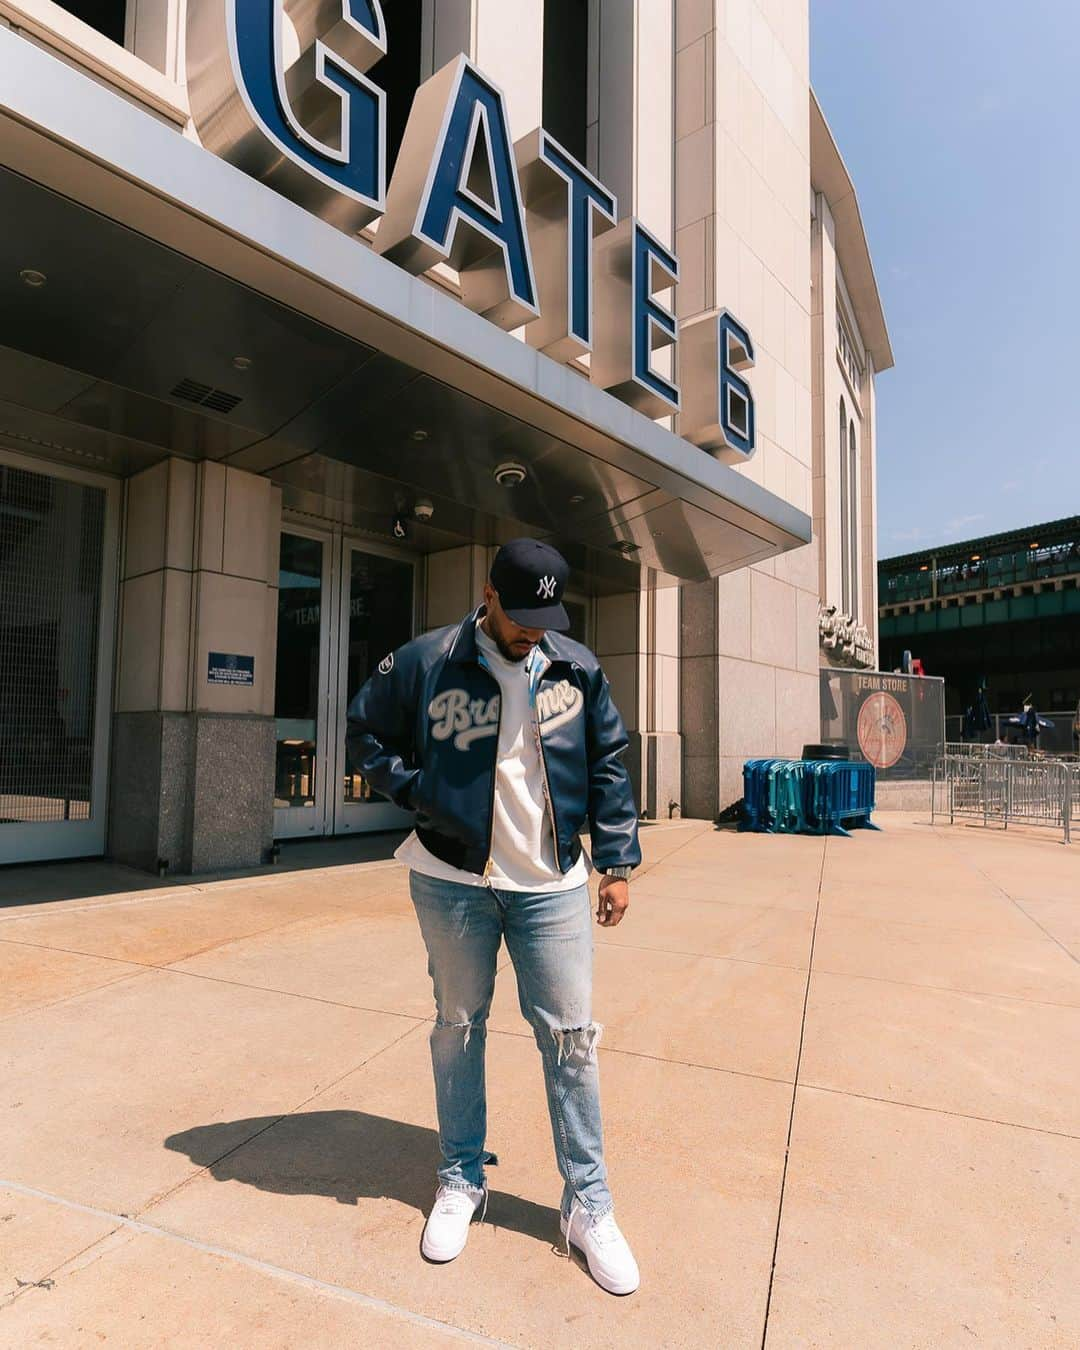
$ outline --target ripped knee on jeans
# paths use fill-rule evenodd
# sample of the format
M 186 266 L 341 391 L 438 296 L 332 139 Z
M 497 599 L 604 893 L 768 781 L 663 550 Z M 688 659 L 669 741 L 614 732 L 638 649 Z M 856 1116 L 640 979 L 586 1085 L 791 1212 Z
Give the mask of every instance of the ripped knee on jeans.
M 583 1063 L 595 1061 L 597 1049 L 603 1030 L 602 1024 L 592 1022 L 586 1026 L 568 1029 L 552 1028 L 551 1033 L 557 1049 L 557 1064 L 561 1065 L 565 1061 L 569 1063 L 576 1061 Z
M 469 1041 L 474 1030 L 482 1030 L 487 1022 L 486 1013 L 473 1019 L 459 1022 L 447 1020 L 437 1016 L 435 1020 L 435 1028 L 440 1029 L 457 1029 L 463 1031 L 463 1051 L 468 1049 Z

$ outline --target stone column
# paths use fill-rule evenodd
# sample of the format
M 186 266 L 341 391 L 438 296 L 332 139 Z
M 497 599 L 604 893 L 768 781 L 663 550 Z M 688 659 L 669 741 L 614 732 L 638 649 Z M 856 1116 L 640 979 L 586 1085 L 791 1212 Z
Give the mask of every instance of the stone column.
M 835 357 L 837 325 L 837 263 L 835 249 L 835 222 L 823 193 L 815 195 L 815 217 L 813 223 L 814 308 L 813 317 L 814 515 L 814 531 L 820 554 L 820 595 L 825 602 L 842 608 L 843 585 L 842 564 L 839 411 L 842 397 L 850 410 L 849 400 Z
M 589 166 L 618 197 L 620 219 L 634 214 L 668 247 L 674 244 L 675 145 L 673 97 L 675 4 L 668 0 L 643 5 L 630 0 L 594 0 L 590 13 Z M 627 759 L 641 812 L 649 819 L 665 819 L 682 803 L 679 675 L 679 588 L 647 584 L 637 593 L 597 599 L 597 649 L 631 738 Z M 657 353 L 656 366 L 670 376 L 673 370 L 671 351 Z
M 624 760 L 629 771 L 639 811 L 646 809 L 643 799 L 644 776 L 643 734 L 647 727 L 648 685 L 648 663 L 646 651 L 643 596 L 635 592 L 595 598 L 595 651 L 609 680 L 612 695 L 629 733 L 630 744 Z
M 541 124 L 543 29 L 543 0 L 515 0 L 511 5 L 504 0 L 424 0 L 423 21 L 424 46 L 422 72 L 425 79 L 462 52 L 476 63 L 486 76 L 500 86 L 506 98 L 512 136 L 517 140 Z
M 679 662 L 681 726 L 683 740 L 682 815 L 710 819 L 717 812 L 720 795 L 719 708 L 717 645 L 719 616 L 718 581 L 713 580 L 681 587 L 681 658 Z
M 482 601 L 484 583 L 487 579 L 493 552 L 480 545 L 465 545 L 428 555 L 425 560 L 426 574 L 424 631 L 458 622 Z
M 757 362 L 748 377 L 756 401 L 757 447 L 753 457 L 735 468 L 803 511 L 812 511 L 812 460 L 808 6 L 800 0 L 727 6 L 718 0 L 676 0 L 675 115 L 675 240 L 681 268 L 677 311 L 682 322 L 700 321 L 726 307 L 750 329 Z M 817 650 L 817 552 L 815 543 L 777 558 L 683 590 L 681 687 L 684 748 L 684 814 L 709 817 L 741 797 L 741 763 L 751 755 L 793 754 L 818 735 Z
M 119 661 L 111 775 L 109 853 L 117 859 L 152 871 L 164 860 L 172 872 L 186 873 L 254 865 L 265 860 L 273 831 L 274 703 L 280 492 L 269 480 L 215 463 L 169 459 L 133 477 L 127 484 L 119 633 Z
M 862 419 L 863 445 L 861 456 L 860 509 L 860 545 L 862 557 L 863 581 L 861 619 L 869 631 L 873 641 L 873 665 L 876 669 L 880 663 L 878 628 L 878 572 L 876 443 L 876 397 L 872 357 L 868 351 L 861 393 L 863 413 Z

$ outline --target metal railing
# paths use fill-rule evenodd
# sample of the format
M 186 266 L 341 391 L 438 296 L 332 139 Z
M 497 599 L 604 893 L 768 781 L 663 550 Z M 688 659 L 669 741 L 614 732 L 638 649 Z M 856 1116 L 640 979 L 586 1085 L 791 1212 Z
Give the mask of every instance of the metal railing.
M 951 757 L 1002 760 L 1026 760 L 1063 762 L 1074 764 L 1080 763 L 1080 755 L 1073 752 L 1057 752 L 1043 748 L 1036 748 L 1027 743 L 1014 744 L 945 741 L 942 754 Z
M 885 605 L 982 590 L 999 589 L 1076 574 L 1080 569 L 1080 540 L 1069 539 L 1041 548 L 1028 548 L 989 557 L 951 558 L 930 562 L 912 571 L 893 573 L 879 564 L 879 602 Z
M 938 813 L 948 814 L 951 823 L 958 817 L 981 820 L 984 825 L 1000 823 L 1006 830 L 1011 823 L 1062 829 L 1064 842 L 1071 842 L 1073 822 L 1080 824 L 1080 765 L 1046 758 L 1022 758 L 982 755 L 969 752 L 979 747 L 965 747 L 964 754 L 946 754 L 935 764 L 931 800 L 932 822 Z
M 1027 745 L 986 744 L 974 742 L 946 741 L 944 745 L 944 756 L 969 759 L 1024 760 L 1032 759 L 1032 753 Z
M 1077 743 L 1073 732 L 1076 710 L 1074 706 L 1065 710 L 1057 709 L 1043 710 L 1043 715 L 1054 722 L 1054 726 L 1041 729 L 1039 735 L 1039 748 L 1056 759 L 1075 752 Z M 1010 738 L 1024 745 L 1029 743 L 1021 740 L 1019 727 L 1010 725 L 1009 718 L 1020 714 L 999 713 L 992 715 L 993 728 L 980 735 L 982 740 L 989 737 L 1003 742 Z M 950 714 L 945 719 L 945 737 L 950 744 L 959 744 L 959 738 L 962 733 L 963 717 Z

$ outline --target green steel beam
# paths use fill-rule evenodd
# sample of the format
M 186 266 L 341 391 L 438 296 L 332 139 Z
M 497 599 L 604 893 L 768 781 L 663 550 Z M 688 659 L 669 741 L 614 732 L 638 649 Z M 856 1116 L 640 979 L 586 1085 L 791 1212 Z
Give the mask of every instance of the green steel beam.
M 1023 595 L 966 604 L 962 607 L 932 608 L 928 611 L 919 609 L 915 613 L 882 617 L 879 621 L 879 634 L 882 639 L 1006 623 L 1058 617 L 1080 613 L 1080 589 L 1068 589 L 1027 596 Z

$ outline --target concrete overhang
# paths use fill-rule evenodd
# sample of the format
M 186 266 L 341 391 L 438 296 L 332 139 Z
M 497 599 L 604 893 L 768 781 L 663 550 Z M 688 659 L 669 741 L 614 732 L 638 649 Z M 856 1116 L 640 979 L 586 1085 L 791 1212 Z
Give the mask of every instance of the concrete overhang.
M 810 113 L 810 167 L 812 187 L 826 198 L 836 226 L 835 248 L 838 262 L 855 311 L 855 318 L 876 372 L 887 370 L 895 363 L 866 236 L 853 183 L 813 89 L 809 93 Z
M 425 553 L 469 539 L 489 544 L 525 529 L 564 545 L 579 577 L 597 577 L 608 589 L 655 580 L 700 580 L 802 545 L 812 537 L 808 515 L 470 311 L 447 293 L 402 271 L 351 238 L 231 166 L 117 94 L 10 32 L 0 29 L 0 373 L 0 431 L 58 458 L 70 450 L 121 474 L 169 453 L 211 459 L 274 477 L 292 504 L 378 534 L 419 494 L 435 500 L 433 524 L 411 527 L 412 545 Z M 530 480 L 510 496 L 491 476 L 500 458 L 527 465 Z M 33 291 L 18 279 L 24 267 L 49 274 L 48 285 Z M 232 362 L 255 349 L 259 359 L 240 376 Z

